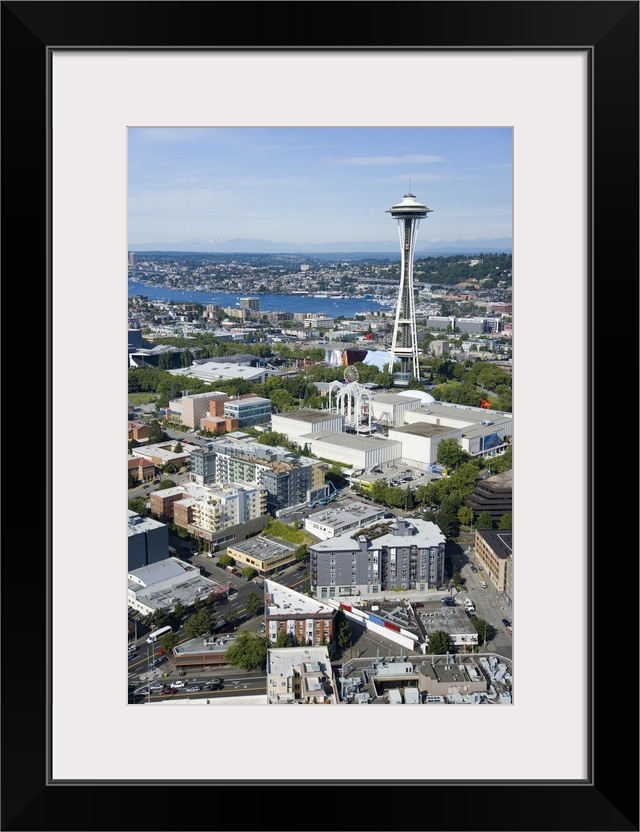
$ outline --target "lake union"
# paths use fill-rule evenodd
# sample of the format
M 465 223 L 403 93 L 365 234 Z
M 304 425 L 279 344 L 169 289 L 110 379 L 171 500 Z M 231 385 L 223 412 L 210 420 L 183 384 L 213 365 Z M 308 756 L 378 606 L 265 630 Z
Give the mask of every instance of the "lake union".
M 267 294 L 249 293 L 245 295 L 239 295 L 235 293 L 191 290 L 181 290 L 150 286 L 138 281 L 128 279 L 128 297 L 141 295 L 153 300 L 180 302 L 193 302 L 204 305 L 215 304 L 224 307 L 232 307 L 239 306 L 240 298 L 246 296 L 259 298 L 261 311 L 280 311 L 294 313 L 321 313 L 333 318 L 341 316 L 350 318 L 358 314 L 365 314 L 389 307 L 372 298 L 336 298 L 297 294 Z

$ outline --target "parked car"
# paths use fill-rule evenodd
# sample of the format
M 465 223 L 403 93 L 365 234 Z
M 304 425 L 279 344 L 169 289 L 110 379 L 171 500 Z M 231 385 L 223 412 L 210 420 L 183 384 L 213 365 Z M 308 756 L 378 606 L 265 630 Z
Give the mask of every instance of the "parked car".
M 201 686 L 197 685 L 193 685 L 186 688 L 186 692 L 198 692 L 202 690 Z
M 166 688 L 161 691 L 161 695 L 172 695 L 176 693 L 176 690 L 169 687 L 170 688 Z
M 174 689 L 178 689 L 185 688 L 187 683 L 183 680 L 177 680 L 171 683 L 171 687 Z
M 503 626 L 504 626 L 507 628 L 511 627 L 510 626 L 510 622 L 505 618 L 503 618 L 502 621 Z
M 486 582 L 482 580 L 482 581 L 479 582 L 480 587 L 485 588 L 489 587 L 488 586 Z
M 149 686 L 150 691 L 160 691 L 164 689 L 164 684 L 160 683 L 154 683 Z

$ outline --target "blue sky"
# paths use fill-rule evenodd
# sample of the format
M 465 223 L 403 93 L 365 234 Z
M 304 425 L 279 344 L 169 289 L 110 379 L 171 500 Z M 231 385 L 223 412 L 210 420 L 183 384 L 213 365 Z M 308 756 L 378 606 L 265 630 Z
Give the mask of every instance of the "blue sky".
M 398 242 L 397 224 L 386 211 L 409 191 L 434 211 L 420 224 L 419 243 L 512 236 L 512 132 L 510 128 L 129 128 L 128 143 L 128 244 L 245 238 L 296 243 L 363 242 Z

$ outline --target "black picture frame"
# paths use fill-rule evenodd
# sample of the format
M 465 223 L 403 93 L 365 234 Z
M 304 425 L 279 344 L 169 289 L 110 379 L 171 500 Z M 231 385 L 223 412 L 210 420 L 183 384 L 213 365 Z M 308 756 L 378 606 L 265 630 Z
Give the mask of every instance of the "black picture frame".
M 49 275 L 50 239 L 48 144 L 50 97 L 48 66 L 52 48 L 171 48 L 416 49 L 587 50 L 590 59 L 591 111 L 589 207 L 592 230 L 589 299 L 591 345 L 588 360 L 590 411 L 589 515 L 590 693 L 589 776 L 584 782 L 499 782 L 483 778 L 481 730 L 474 744 L 478 760 L 478 781 L 425 783 L 412 779 L 370 784 L 354 775 L 353 781 L 296 781 L 294 760 L 290 778 L 224 785 L 200 801 L 194 788 L 216 788 L 211 782 L 145 781 L 142 763 L 140 781 L 57 783 L 48 780 L 51 647 L 50 637 L 50 487 L 43 491 L 43 533 L 28 564 L 30 609 L 26 610 L 16 589 L 27 555 L 5 549 L 3 560 L 2 830 L 171 830 L 221 828 L 233 810 L 231 828 L 251 830 L 381 829 L 398 828 L 456 830 L 563 830 L 581 832 L 638 829 L 637 651 L 612 681 L 610 672 L 622 635 L 637 632 L 637 557 L 621 565 L 611 548 L 627 528 L 604 529 L 603 510 L 596 507 L 596 477 L 616 477 L 606 425 L 610 417 L 593 377 L 600 357 L 607 354 L 612 325 L 611 304 L 611 277 L 625 280 L 625 307 L 638 298 L 638 2 L 372 2 L 368 3 L 138 2 L 2 2 L 3 216 L 5 276 L 24 270 L 27 253 L 30 274 Z M 51 400 L 49 308 L 45 303 L 36 326 L 46 336 L 43 354 L 48 357 L 41 386 Z M 609 599 L 618 574 L 624 571 L 627 601 L 615 607 L 615 636 L 610 631 Z M 19 644 L 31 646 L 22 660 L 15 657 Z M 555 633 L 557 649 L 572 649 Z M 255 753 L 264 753 L 257 731 Z M 635 524 L 633 509 L 623 523 Z M 50 485 L 51 455 L 45 464 Z M 635 396 L 638 373 L 630 381 Z M 50 418 L 45 427 L 51 447 Z

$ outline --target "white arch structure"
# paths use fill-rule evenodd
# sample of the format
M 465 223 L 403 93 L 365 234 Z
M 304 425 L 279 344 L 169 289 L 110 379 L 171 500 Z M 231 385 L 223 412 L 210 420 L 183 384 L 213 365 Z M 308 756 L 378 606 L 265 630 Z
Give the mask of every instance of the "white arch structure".
M 370 432 L 372 421 L 371 391 L 364 387 L 355 380 L 346 384 L 336 380 L 331 383 L 329 389 L 329 410 L 340 414 L 344 416 L 344 423 L 346 427 L 357 428 L 367 421 Z M 334 391 L 337 391 L 335 398 L 335 411 L 333 405 L 332 396 Z

